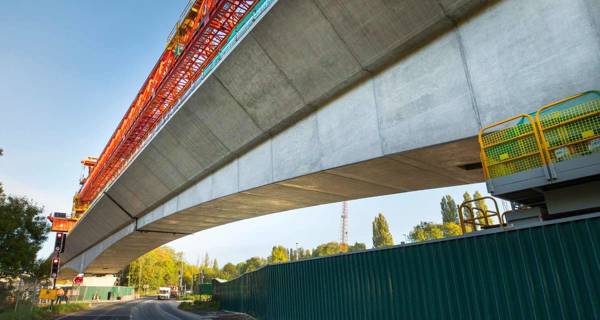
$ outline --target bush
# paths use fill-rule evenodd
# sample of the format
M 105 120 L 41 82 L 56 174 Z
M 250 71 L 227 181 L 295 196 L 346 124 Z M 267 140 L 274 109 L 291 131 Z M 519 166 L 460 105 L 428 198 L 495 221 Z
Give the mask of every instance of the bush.
M 6 309 L 5 312 L 0 313 L 0 320 L 21 320 L 44 319 L 52 319 L 59 315 L 62 315 L 85 310 L 89 308 L 91 304 L 85 303 L 72 303 L 66 304 L 54 305 L 50 311 L 50 306 L 35 307 L 31 308 L 30 305 L 25 305 L 16 312 L 12 309 Z
M 194 298 L 192 302 L 183 302 L 179 305 L 179 309 L 186 311 L 216 311 L 220 310 L 220 305 L 218 301 L 212 300 L 212 296 L 208 295 L 193 295 Z
M 184 300 L 192 300 L 193 302 L 198 301 L 208 301 L 212 300 L 212 296 L 211 295 L 199 294 L 186 294 L 183 299 Z

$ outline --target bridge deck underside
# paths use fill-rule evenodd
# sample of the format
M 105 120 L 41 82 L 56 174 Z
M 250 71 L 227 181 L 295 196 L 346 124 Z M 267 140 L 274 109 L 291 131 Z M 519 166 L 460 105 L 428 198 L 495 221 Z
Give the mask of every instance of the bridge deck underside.
M 478 162 L 478 147 L 475 139 L 466 139 L 460 141 L 366 161 L 259 187 L 228 196 L 221 197 L 161 218 L 140 227 L 138 231 L 129 234 L 101 253 L 87 268 L 85 272 L 101 274 L 118 272 L 133 259 L 156 247 L 189 234 L 232 222 L 262 215 L 351 199 L 355 199 L 432 188 L 478 182 L 482 180 L 482 169 L 466 170 L 461 165 Z

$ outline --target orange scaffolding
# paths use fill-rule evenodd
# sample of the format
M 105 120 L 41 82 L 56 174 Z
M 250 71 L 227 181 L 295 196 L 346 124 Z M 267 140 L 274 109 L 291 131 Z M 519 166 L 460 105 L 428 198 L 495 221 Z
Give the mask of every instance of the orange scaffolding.
M 189 4 L 170 36 L 166 48 L 107 144 L 76 197 L 77 201 L 76 206 L 86 209 L 111 180 L 119 174 L 128 161 L 149 135 L 202 73 L 228 39 L 234 29 L 260 0 L 192 0 Z
M 64 232 L 68 233 L 74 226 L 77 223 L 78 219 L 74 218 L 62 218 L 58 217 L 48 216 L 48 220 L 52 223 L 51 227 L 51 231 L 54 232 Z

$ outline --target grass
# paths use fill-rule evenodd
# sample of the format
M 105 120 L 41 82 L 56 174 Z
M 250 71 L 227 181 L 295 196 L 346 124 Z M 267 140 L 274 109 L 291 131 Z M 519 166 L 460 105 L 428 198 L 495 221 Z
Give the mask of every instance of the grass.
M 198 300 L 203 301 L 209 301 L 213 298 L 212 297 L 211 295 L 199 294 L 186 294 L 183 298 L 183 300 L 190 300 L 194 301 Z
M 218 301 L 212 300 L 212 296 L 208 295 L 189 295 L 185 297 L 193 301 L 185 301 L 179 304 L 179 309 L 192 312 L 197 311 L 216 311 L 220 310 L 220 305 Z
M 49 306 L 42 306 L 38 307 L 24 306 L 15 312 L 13 309 L 8 309 L 0 313 L 0 320 L 35 320 L 52 319 L 58 316 L 88 309 L 91 305 L 88 303 L 72 303 L 68 304 L 53 305 L 51 310 Z

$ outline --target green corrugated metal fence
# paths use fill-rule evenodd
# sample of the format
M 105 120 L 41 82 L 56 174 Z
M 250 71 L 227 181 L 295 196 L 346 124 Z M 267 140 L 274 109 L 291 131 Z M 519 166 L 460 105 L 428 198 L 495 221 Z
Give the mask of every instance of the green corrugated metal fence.
M 212 295 L 213 293 L 213 284 L 211 283 L 202 283 L 198 285 L 198 292 L 199 294 L 208 295 Z
M 118 286 L 107 287 L 101 286 L 80 286 L 82 287 L 72 289 L 78 291 L 78 295 L 70 298 L 79 301 L 86 301 L 91 300 L 95 294 L 99 296 L 99 300 L 108 300 L 108 295 L 110 291 L 111 294 L 111 300 L 117 300 L 118 297 L 130 296 L 134 295 L 134 288 L 130 287 Z
M 224 309 L 248 313 L 261 319 L 600 319 L 600 218 L 589 216 L 584 219 L 550 223 L 540 226 L 508 231 L 501 231 L 424 243 L 268 266 L 228 282 L 214 284 L 214 295 Z

